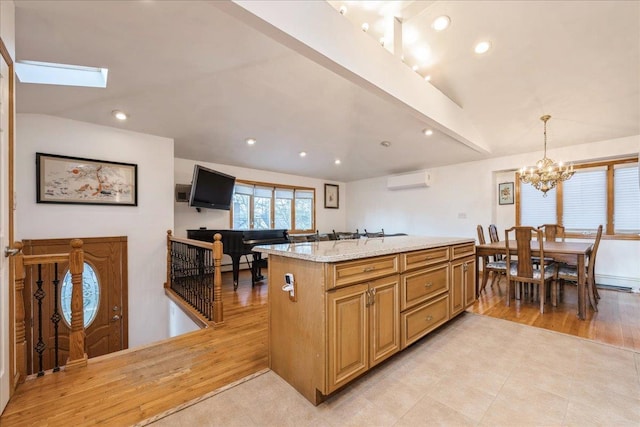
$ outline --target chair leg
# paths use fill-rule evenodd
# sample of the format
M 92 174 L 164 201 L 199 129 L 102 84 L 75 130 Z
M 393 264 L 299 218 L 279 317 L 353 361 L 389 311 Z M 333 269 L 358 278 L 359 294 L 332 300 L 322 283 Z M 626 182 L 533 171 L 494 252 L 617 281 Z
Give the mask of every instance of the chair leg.
M 540 298 L 540 313 L 543 314 L 544 312 L 544 305 L 546 297 L 546 288 L 545 284 L 547 282 L 543 281 L 539 284 L 539 289 L 540 287 L 542 288 L 538 290 Z
M 551 290 L 551 302 L 553 307 L 556 307 L 558 302 L 558 284 L 557 280 L 552 281 Z
M 489 272 L 486 268 L 483 270 L 482 284 L 480 288 L 480 292 L 482 292 L 485 288 L 488 280 L 488 276 Z
M 593 307 L 594 311 L 598 311 L 597 304 L 598 306 L 598 300 L 595 294 L 595 284 L 593 278 L 589 277 L 587 277 L 587 292 L 589 299 L 590 305 Z

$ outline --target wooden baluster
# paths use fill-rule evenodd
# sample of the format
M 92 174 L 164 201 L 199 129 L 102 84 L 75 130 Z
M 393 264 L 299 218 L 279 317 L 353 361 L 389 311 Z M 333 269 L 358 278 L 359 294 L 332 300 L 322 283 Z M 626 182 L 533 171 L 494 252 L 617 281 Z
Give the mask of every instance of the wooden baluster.
M 66 365 L 66 369 L 79 367 L 83 367 L 87 365 L 87 355 L 85 352 L 85 335 L 84 324 L 83 301 L 83 279 L 84 253 L 82 249 L 83 242 L 79 239 L 73 239 L 71 242 L 72 249 L 69 255 L 69 267 L 72 278 L 71 320 L 71 330 L 69 338 L 69 357 Z
M 167 279 L 164 285 L 165 288 L 171 288 L 171 276 L 172 256 L 172 241 L 171 243 L 172 232 L 171 230 L 167 230 Z
M 213 320 L 216 325 L 224 323 L 223 314 L 223 310 L 221 286 L 222 279 L 221 272 L 221 262 L 223 251 L 223 245 L 221 241 L 221 234 L 217 233 L 214 235 L 213 252 L 212 250 L 214 266 L 213 289 Z
M 26 356 L 27 343 L 26 341 L 24 291 L 25 272 L 24 265 L 24 256 L 22 252 L 23 246 L 23 242 L 15 242 L 13 247 L 20 251 L 14 257 L 14 279 L 15 283 L 14 287 L 15 315 L 15 349 L 16 371 L 12 383 L 14 387 L 25 380 L 27 371 Z

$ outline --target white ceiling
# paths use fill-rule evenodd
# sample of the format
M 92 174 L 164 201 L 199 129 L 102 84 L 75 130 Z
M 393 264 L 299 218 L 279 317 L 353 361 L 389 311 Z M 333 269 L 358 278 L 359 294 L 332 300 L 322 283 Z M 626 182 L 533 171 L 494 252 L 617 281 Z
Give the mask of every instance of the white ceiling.
M 327 7 L 348 6 L 345 17 L 359 27 L 364 20 L 371 25 L 368 34 L 378 40 L 385 30 L 379 7 L 396 7 L 395 14 L 403 19 L 406 66 L 419 65 L 418 73 L 432 76 L 431 83 L 461 107 L 491 152 L 481 153 L 438 131 L 428 138 L 421 134 L 427 122 L 376 93 L 356 85 L 223 12 L 210 1 L 16 1 L 16 60 L 31 60 L 110 68 L 107 89 L 17 84 L 17 112 L 52 115 L 173 138 L 176 157 L 282 172 L 339 181 L 349 181 L 504 155 L 542 150 L 542 114 L 549 114 L 549 149 L 640 134 L 640 1 L 466 1 L 330 2 Z M 494 48 L 481 58 L 473 53 L 473 44 L 484 37 L 490 39 Z M 444 14 L 451 18 L 450 28 L 438 33 L 429 27 L 435 17 Z M 132 116 L 126 123 L 115 123 L 110 111 L 121 108 Z M 431 61 L 419 61 L 412 54 L 415 47 L 431 50 Z M 243 141 L 254 136 L 259 142 L 251 148 Z M 388 149 L 379 145 L 384 139 L 393 143 Z M 299 150 L 309 154 L 300 159 Z M 401 61 L 389 54 L 389 60 Z

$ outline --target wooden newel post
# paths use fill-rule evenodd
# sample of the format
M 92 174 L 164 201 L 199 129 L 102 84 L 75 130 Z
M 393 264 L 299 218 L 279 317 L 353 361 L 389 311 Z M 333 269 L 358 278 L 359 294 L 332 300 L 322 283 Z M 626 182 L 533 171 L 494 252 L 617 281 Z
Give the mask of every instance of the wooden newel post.
M 171 273 L 172 259 L 172 255 L 171 251 L 172 247 L 171 241 L 172 235 L 172 231 L 167 229 L 167 279 L 164 285 L 165 288 L 171 288 Z
M 71 317 L 71 330 L 69 338 L 69 357 L 66 364 L 66 369 L 78 367 L 82 367 L 87 365 L 87 356 L 85 352 L 85 338 L 84 321 L 83 298 L 83 281 L 84 253 L 82 249 L 83 242 L 79 239 L 73 239 L 71 242 L 72 249 L 69 255 L 69 269 L 71 274 L 72 280 Z
M 212 253 L 213 255 L 214 267 L 213 290 L 213 322 L 216 324 L 220 324 L 224 322 L 221 286 L 222 279 L 221 270 L 221 261 L 223 254 L 223 245 L 221 241 L 222 236 L 218 232 L 214 236 L 213 249 Z
M 26 341 L 25 315 L 24 292 L 25 271 L 24 264 L 24 256 L 22 252 L 23 246 L 23 242 L 15 242 L 13 247 L 19 251 L 14 257 L 14 280 L 15 284 L 14 289 L 15 313 L 15 356 L 16 366 L 15 377 L 11 380 L 14 387 L 18 382 L 23 382 L 26 377 L 27 372 L 26 355 L 26 350 L 27 346 Z

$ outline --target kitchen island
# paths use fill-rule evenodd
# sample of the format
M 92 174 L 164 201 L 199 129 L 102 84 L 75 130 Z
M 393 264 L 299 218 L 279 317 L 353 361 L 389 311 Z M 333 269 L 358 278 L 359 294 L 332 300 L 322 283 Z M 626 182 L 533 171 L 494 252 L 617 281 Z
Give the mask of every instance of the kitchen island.
M 442 238 L 407 236 L 388 237 L 259 246 L 253 249 L 269 256 L 269 348 L 270 368 L 315 405 L 321 403 L 327 396 L 450 320 L 475 301 L 475 240 L 466 238 Z

